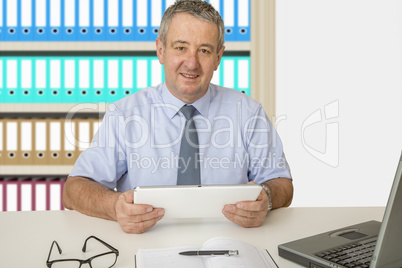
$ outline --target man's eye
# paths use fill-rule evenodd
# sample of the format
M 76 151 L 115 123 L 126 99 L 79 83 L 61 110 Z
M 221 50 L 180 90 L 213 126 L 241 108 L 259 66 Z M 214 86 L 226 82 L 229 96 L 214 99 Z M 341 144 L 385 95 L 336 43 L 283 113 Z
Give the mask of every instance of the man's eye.
M 184 50 L 184 47 L 177 47 L 177 50 L 181 51 Z
M 206 49 L 201 49 L 201 52 L 205 54 L 209 53 L 210 52 Z

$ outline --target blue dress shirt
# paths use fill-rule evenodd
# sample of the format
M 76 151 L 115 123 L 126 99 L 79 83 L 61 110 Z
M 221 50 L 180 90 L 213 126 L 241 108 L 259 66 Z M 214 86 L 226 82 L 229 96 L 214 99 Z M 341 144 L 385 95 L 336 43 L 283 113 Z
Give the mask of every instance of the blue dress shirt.
M 186 119 L 179 110 L 185 103 L 173 96 L 164 83 L 157 86 L 147 88 L 114 103 L 109 106 L 102 123 L 89 148 L 80 155 L 70 175 L 86 177 L 105 185 L 110 188 L 123 192 L 138 186 L 175 185 L 177 181 L 178 164 L 181 138 Z M 279 136 L 266 115 L 261 104 L 244 94 L 235 90 L 210 84 L 208 91 L 204 96 L 192 104 L 197 110 L 194 117 L 199 139 L 201 184 L 244 184 L 250 181 L 261 183 L 270 179 L 282 177 L 291 178 L 290 171 Z

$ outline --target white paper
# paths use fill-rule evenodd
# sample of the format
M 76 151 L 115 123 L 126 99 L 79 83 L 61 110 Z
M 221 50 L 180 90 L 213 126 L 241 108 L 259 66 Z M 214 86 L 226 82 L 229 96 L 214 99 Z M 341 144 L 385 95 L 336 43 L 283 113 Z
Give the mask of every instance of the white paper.
M 42 211 L 46 210 L 46 185 L 42 183 L 37 183 L 35 189 L 35 199 L 36 211 Z
M 93 13 L 94 19 L 93 17 L 95 27 L 103 27 L 104 25 L 104 0 L 93 0 Z
M 216 11 L 220 12 L 220 0 L 210 0 L 209 2 L 216 10 Z M 230 0 L 228 1 L 232 1 L 234 0 Z
M 28 183 L 24 183 L 22 184 L 21 185 L 21 211 L 31 211 L 32 209 L 32 185 Z
M 162 15 L 162 0 L 153 0 L 152 3 L 151 14 L 152 12 L 151 25 L 154 27 L 159 27 L 161 21 Z
M 119 64 L 118 60 L 109 60 L 108 63 L 108 88 L 112 89 L 112 88 L 114 89 L 118 88 L 119 80 Z
M 90 129 L 89 122 L 79 122 L 79 148 L 82 152 L 83 151 L 88 148 L 89 148 L 90 142 Z
M 17 1 L 15 0 L 7 0 L 7 26 L 10 27 L 16 27 L 18 18 L 17 17 Z
M 111 27 L 116 27 L 119 25 L 118 10 L 118 1 L 114 0 L 109 0 L 108 3 L 108 26 Z
M 238 21 L 239 27 L 248 27 L 249 25 L 249 0 L 237 0 L 238 2 Z
M 46 88 L 46 61 L 44 60 L 37 60 L 36 63 L 36 88 Z
M 64 64 L 64 83 L 65 88 L 75 88 L 75 61 L 73 60 L 65 60 Z
M 0 1 L 0 27 L 4 26 L 3 25 L 3 1 Z M 0 212 L 2 208 L 2 207 L 1 205 L 0 208 Z M 1 198 L 1 194 L 0 196 Z M 1 203 L 1 199 L 0 201 Z
M 6 188 L 7 193 L 7 197 L 6 201 L 7 206 L 6 211 L 17 211 L 17 202 L 18 198 L 17 191 L 17 184 L 12 184 L 8 183 L 7 185 L 6 183 L 7 189 Z
M 55 27 L 60 27 L 61 19 L 61 5 L 60 0 L 51 0 L 50 3 L 50 26 Z
M 165 1 L 166 5 L 166 9 L 170 6 L 175 3 L 175 0 L 165 0 L 166 2 Z M 216 1 L 220 1 L 218 0 L 213 0 Z
M 101 123 L 98 121 L 97 121 L 93 123 L 93 135 L 94 137 L 97 132 L 99 128 Z
M 145 60 L 137 60 L 137 88 L 141 88 L 139 89 L 145 88 L 148 86 L 147 83 L 147 76 L 148 78 L 147 69 L 147 61 Z
M 50 150 L 53 151 L 60 151 L 61 149 L 61 123 L 59 122 L 50 122 Z
M 36 0 L 36 22 L 35 26 L 38 27 L 46 27 L 46 16 L 47 18 L 46 9 L 46 0 Z M 11 0 L 14 1 L 16 0 Z
M 93 72 L 94 76 L 93 78 L 94 84 L 94 88 L 104 88 L 104 60 L 94 60 L 93 63 Z
M 64 129 L 65 133 L 64 134 L 64 151 L 74 151 L 75 149 L 75 125 L 74 121 L 68 121 L 70 122 L 65 122 Z
M 237 73 L 238 81 L 238 87 L 241 88 L 248 88 L 249 86 L 249 61 L 247 60 L 239 60 L 238 63 L 238 75 Z
M 0 153 L 2 153 L 3 147 L 3 122 L 0 122 Z M 1 157 L 3 158 L 4 157 L 3 153 Z
M 123 71 L 122 84 L 123 88 L 133 88 L 133 61 L 131 60 L 123 60 L 122 64 L 123 66 L 123 68 L 122 73 Z
M 0 60 L 0 88 L 3 88 L 3 60 Z
M 32 25 L 32 0 L 21 0 L 21 6 L 24 8 L 21 8 L 21 26 L 26 27 L 31 27 Z M 0 20 L 2 15 L 0 14 Z M 0 7 L 2 4 L 3 3 L 0 3 Z M 1 22 L 0 21 L 0 26 L 1 26 Z M 17 2 L 16 0 L 15 2 Z M 1 13 L 1 9 L 0 12 Z
M 21 87 L 24 88 L 32 88 L 32 61 L 30 60 L 22 60 L 21 63 Z
M 61 188 L 60 184 L 56 184 L 52 183 L 51 185 L 50 183 L 50 210 L 60 210 L 61 202 Z
M 15 60 L 7 60 L 6 62 L 7 70 L 6 68 L 7 78 L 7 83 L 6 88 L 17 88 L 17 61 Z
M 242 241 L 230 238 L 220 237 L 213 238 L 205 242 L 202 248 L 192 247 L 181 247 L 157 249 L 140 249 L 137 251 L 136 258 L 137 268 L 157 268 L 161 267 L 170 268 L 185 268 L 189 267 L 196 268 L 222 268 L 226 267 L 231 268 L 277 268 L 276 264 L 265 250 L 258 249 L 252 245 Z M 204 250 L 239 250 L 239 256 L 231 256 L 195 257 L 183 256 L 178 253 L 185 251 Z
M 64 11 L 65 11 L 64 17 L 65 21 L 65 26 L 68 27 L 74 27 L 75 25 L 75 16 L 77 16 L 80 14 L 75 14 L 75 1 L 73 0 L 67 0 L 63 3 L 65 3 Z
M 224 82 L 224 87 L 233 88 L 234 88 L 234 61 L 232 60 L 224 60 L 224 79 L 223 84 Z
M 152 60 L 151 63 L 151 71 L 152 69 L 151 76 L 152 76 L 151 79 L 152 82 L 151 86 L 155 86 L 161 83 L 162 81 L 162 69 L 161 65 L 158 60 Z
M 225 1 L 224 2 L 224 15 L 223 13 L 224 19 L 224 23 L 226 27 L 233 27 L 234 25 L 234 1 L 236 0 L 227 0 Z
M 0 212 L 4 211 L 3 210 L 3 184 L 0 183 Z
M 31 151 L 32 149 L 32 122 L 21 122 L 21 150 L 24 151 Z
M 79 63 L 79 88 L 89 89 L 89 60 L 80 60 Z
M 35 125 L 35 147 L 36 151 L 46 151 L 47 145 L 46 147 L 47 135 L 46 126 L 46 122 L 36 122 Z
M 144 1 L 137 1 L 137 26 L 140 27 L 146 27 L 147 25 L 147 1 L 143 0 Z
M 131 0 L 123 0 L 122 7 L 122 16 L 123 14 L 122 22 L 124 27 L 132 27 L 133 25 L 133 1 Z
M 17 141 L 18 133 L 18 129 L 17 122 L 7 122 L 6 125 L 6 146 L 8 151 L 16 151 L 18 147 L 18 139 Z
M 82 27 L 87 27 L 90 25 L 89 16 L 89 11 L 90 13 L 89 6 L 89 0 L 80 0 L 79 3 L 79 26 Z
M 214 70 L 213 76 L 211 82 L 212 83 L 218 85 L 220 85 L 220 64 L 218 68 L 215 72 Z
M 50 78 L 51 76 L 50 83 L 50 87 L 53 88 L 60 88 L 61 82 L 61 72 L 60 68 L 61 68 L 60 64 L 60 60 L 51 60 L 50 63 Z

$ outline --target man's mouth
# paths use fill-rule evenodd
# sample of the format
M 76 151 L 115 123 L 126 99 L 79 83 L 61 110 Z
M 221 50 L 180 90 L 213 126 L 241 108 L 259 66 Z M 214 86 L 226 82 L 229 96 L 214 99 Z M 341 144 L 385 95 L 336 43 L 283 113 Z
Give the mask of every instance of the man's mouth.
M 193 74 L 195 75 L 189 74 L 181 73 L 181 75 L 187 78 L 189 78 L 193 79 L 198 77 L 200 75 Z

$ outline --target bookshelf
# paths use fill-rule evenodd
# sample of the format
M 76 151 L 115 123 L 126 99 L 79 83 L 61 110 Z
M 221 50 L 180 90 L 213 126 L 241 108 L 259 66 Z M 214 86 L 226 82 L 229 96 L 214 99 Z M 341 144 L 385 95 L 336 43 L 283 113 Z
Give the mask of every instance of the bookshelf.
M 275 0 L 264 1 L 250 0 L 250 31 L 251 37 L 250 41 L 226 41 L 225 46 L 226 47 L 224 56 L 234 57 L 241 56 L 249 57 L 250 66 L 249 83 L 250 93 L 252 97 L 262 103 L 270 118 L 274 124 L 275 108 L 275 5 Z M 94 53 L 105 53 L 109 55 L 139 55 L 143 54 L 152 55 L 155 51 L 155 42 L 145 41 L 123 41 L 119 42 L 115 41 L 107 42 L 102 41 L 80 42 L 44 42 L 38 41 L 30 42 L 10 41 L 0 42 L 0 60 L 10 55 L 54 55 L 61 54 L 72 55 L 76 53 L 83 55 Z M 0 119 L 13 113 L 13 117 L 32 113 L 41 114 L 45 117 L 52 114 L 65 113 L 73 109 L 77 110 L 82 116 L 95 117 L 101 118 L 110 103 L 4 103 L 0 102 Z M 0 177 L 18 177 L 25 178 L 31 176 L 46 176 L 53 177 L 57 173 L 60 177 L 68 175 L 72 167 L 71 165 L 3 165 L 0 158 Z M 4 156 L 5 150 L 3 145 L 3 149 L 0 153 Z M 228 0 L 219 0 L 221 4 Z M 4 139 L 4 132 L 2 138 Z

